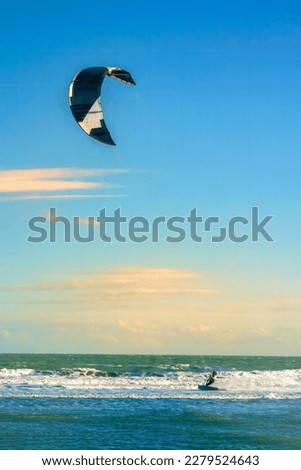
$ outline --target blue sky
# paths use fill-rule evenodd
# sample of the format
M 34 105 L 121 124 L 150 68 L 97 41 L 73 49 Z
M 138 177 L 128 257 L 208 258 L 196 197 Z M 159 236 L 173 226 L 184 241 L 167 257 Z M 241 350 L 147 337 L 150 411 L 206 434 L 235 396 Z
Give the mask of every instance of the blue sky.
M 295 2 L 253 2 L 247 6 L 239 2 L 206 2 L 188 0 L 184 6 L 182 2 L 97 1 L 64 3 L 58 2 L 17 2 L 7 5 L 1 19 L 2 106 L 0 197 L 2 220 L 0 232 L 1 256 L 0 350 L 32 352 L 134 352 L 266 354 L 298 354 L 300 349 L 300 193 L 301 9 Z M 178 244 L 158 243 L 80 243 L 29 244 L 28 219 L 37 215 L 47 216 L 50 206 L 66 217 L 96 217 L 102 207 L 110 214 L 119 206 L 126 217 L 141 215 L 150 219 L 160 215 L 186 217 L 194 206 L 203 217 L 220 216 L 224 223 L 236 214 L 249 218 L 251 206 L 258 206 L 262 215 L 275 215 L 269 229 L 276 242 L 242 243 L 195 243 L 190 240 Z M 106 121 L 117 146 L 113 148 L 92 141 L 76 124 L 68 106 L 68 84 L 82 67 L 110 65 L 123 67 L 131 72 L 138 86 L 130 88 L 108 78 L 104 83 L 102 100 Z M 66 181 L 61 174 L 59 181 L 106 184 L 107 188 L 36 190 L 36 169 L 43 169 L 46 183 L 54 183 L 49 172 L 68 168 Z M 20 190 L 20 175 L 31 175 L 27 190 Z M 89 169 L 92 174 L 73 176 L 75 170 Z M 78 198 L 65 198 L 71 194 Z

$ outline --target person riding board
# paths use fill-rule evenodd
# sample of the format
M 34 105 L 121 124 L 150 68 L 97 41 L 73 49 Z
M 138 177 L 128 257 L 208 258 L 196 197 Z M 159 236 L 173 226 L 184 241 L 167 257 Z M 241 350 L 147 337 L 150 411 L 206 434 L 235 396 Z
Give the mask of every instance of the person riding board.
M 215 371 L 213 371 L 207 380 L 205 386 L 207 387 L 211 385 L 215 382 L 215 378 L 217 374 L 217 372 Z

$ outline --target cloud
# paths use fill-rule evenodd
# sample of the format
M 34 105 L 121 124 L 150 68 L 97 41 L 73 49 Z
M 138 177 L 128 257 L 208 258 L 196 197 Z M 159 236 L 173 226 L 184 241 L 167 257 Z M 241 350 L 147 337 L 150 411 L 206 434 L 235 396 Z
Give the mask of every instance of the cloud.
M 182 331 L 192 333 L 207 333 L 211 331 L 215 331 L 216 329 L 217 328 L 213 325 L 209 325 L 201 323 L 200 323 L 196 325 L 186 325 L 182 327 Z
M 68 194 L 69 191 L 85 191 L 106 190 L 114 187 L 111 184 L 98 181 L 87 181 L 88 178 L 97 178 L 101 177 L 128 173 L 127 169 L 96 169 L 74 168 L 36 168 L 32 169 L 0 170 L 0 194 L 4 195 L 9 194 L 10 196 L 1 196 L 1 200 L 35 199 L 56 197 L 54 198 L 71 198 L 80 197 L 82 194 Z M 86 194 L 82 197 L 92 197 Z M 18 193 L 15 197 L 10 195 Z M 97 195 L 93 197 L 99 197 L 99 193 Z
M 0 197 L 0 201 L 4 201 L 33 200 L 58 199 L 77 199 L 108 198 L 118 198 L 125 197 L 125 194 L 113 194 L 108 193 L 104 194 L 62 194 L 40 195 L 42 194 L 34 195 L 24 195 L 16 196 Z
M 27 349 L 38 344 L 41 336 L 48 345 L 58 344 L 63 351 L 71 344 L 84 352 L 91 351 L 115 352 L 214 354 L 277 354 L 280 350 L 284 354 L 298 351 L 301 327 L 300 308 L 300 299 L 273 295 L 260 299 L 241 301 L 234 286 L 233 292 L 228 290 L 219 291 L 202 272 L 159 266 L 125 266 L 88 272 L 73 276 L 60 276 L 46 281 L 29 284 L 1 286 L 0 291 L 10 292 L 14 302 L 2 304 L 2 323 L 7 332 L 12 332 L 11 338 L 2 330 L 0 336 L 7 343 L 20 344 L 19 335 L 25 331 L 29 336 Z M 77 343 L 72 342 L 72 338 L 78 338 Z M 283 311 L 286 306 L 289 312 Z
M 200 273 L 193 272 L 176 269 L 163 268 L 133 267 L 119 268 L 108 271 L 103 281 L 108 292 L 112 292 L 116 291 L 120 293 L 126 293 L 130 295 L 141 296 L 150 296 L 154 295 L 158 296 L 183 295 L 216 294 L 217 291 L 204 286 L 204 280 L 202 283 Z
M 121 268 L 114 268 L 100 271 L 75 277 L 70 277 L 56 281 L 26 285 L 13 285 L 0 288 L 0 291 L 13 292 L 44 291 L 77 291 L 82 297 L 83 293 L 87 296 L 87 301 L 91 301 L 91 297 L 95 302 L 114 299 L 118 301 L 125 300 L 149 299 L 152 298 L 156 299 L 168 297 L 172 298 L 186 296 L 203 296 L 219 294 L 219 291 L 208 287 L 203 277 L 200 273 L 176 269 L 164 268 L 160 267 L 156 268 L 142 267 L 125 267 Z
M 73 220 L 74 225 L 85 226 L 90 226 L 95 227 L 95 226 L 99 227 L 100 223 L 101 222 L 97 221 L 94 217 L 74 217 Z M 55 222 L 57 218 L 57 215 L 53 214 L 53 212 L 49 211 L 46 215 L 47 220 L 48 220 L 51 222 Z
M 158 333 L 157 329 L 152 325 L 151 326 L 147 324 L 144 322 L 137 320 L 133 322 L 130 324 L 124 320 L 122 319 L 118 319 L 118 326 L 120 329 L 125 331 L 129 333 L 144 335 L 152 335 Z
M 4 329 L 0 330 L 1 337 L 2 336 L 5 338 L 10 338 L 11 336 L 10 332 L 8 330 Z

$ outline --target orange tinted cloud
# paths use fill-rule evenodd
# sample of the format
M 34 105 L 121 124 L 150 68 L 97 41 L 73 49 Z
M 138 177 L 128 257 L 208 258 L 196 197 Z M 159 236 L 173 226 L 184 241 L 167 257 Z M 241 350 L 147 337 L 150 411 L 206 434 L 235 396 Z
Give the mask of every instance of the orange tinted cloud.
M 112 186 L 104 182 L 86 181 L 87 177 L 88 178 L 127 173 L 126 169 L 96 169 L 74 168 L 35 168 L 30 169 L 0 170 L 0 193 L 26 193 L 39 192 L 43 193 L 60 191 L 106 189 Z
M 90 291 L 94 298 L 98 299 L 113 298 L 117 300 L 157 297 L 193 296 L 219 294 L 219 291 L 209 288 L 200 273 L 168 268 L 130 267 L 125 267 L 121 268 L 115 268 L 81 276 L 62 279 L 58 281 L 38 284 L 27 285 L 9 286 L 0 288 L 0 290 L 5 291 L 25 292 L 26 291 L 61 291 L 65 290 Z

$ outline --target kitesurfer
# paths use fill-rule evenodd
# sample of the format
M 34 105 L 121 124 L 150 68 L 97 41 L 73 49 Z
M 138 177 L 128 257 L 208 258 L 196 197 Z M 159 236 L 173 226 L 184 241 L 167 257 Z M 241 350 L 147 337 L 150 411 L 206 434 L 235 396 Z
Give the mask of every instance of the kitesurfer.
M 215 377 L 217 376 L 217 372 L 215 371 L 213 371 L 210 375 L 206 382 L 205 386 L 207 387 L 211 385 L 215 382 Z

